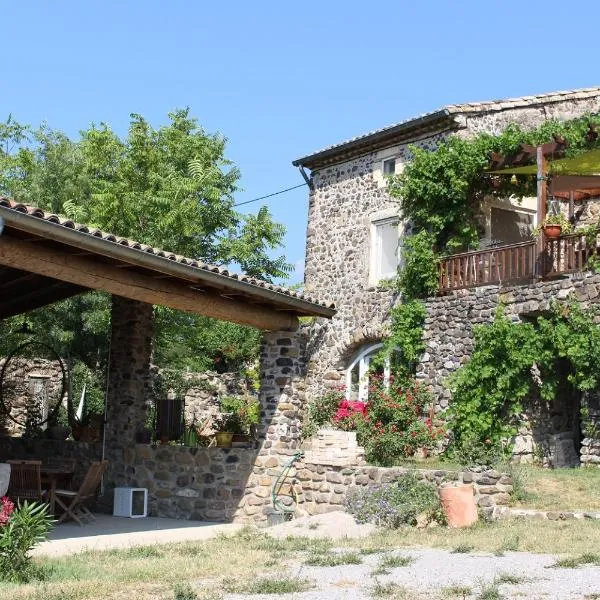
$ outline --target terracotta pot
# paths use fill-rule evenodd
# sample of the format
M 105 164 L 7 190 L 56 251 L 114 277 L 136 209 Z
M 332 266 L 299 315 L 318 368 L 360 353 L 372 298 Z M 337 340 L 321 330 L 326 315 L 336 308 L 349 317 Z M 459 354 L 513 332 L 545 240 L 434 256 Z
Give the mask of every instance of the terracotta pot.
M 227 432 L 216 432 L 215 436 L 217 444 L 216 443 L 217 447 L 228 448 L 232 448 L 233 433 Z
M 447 519 L 448 526 L 455 528 L 466 527 L 475 523 L 478 519 L 478 515 L 472 485 L 460 485 L 439 488 L 439 494 L 442 506 Z
M 87 426 L 79 426 L 75 425 L 77 426 L 73 426 L 72 431 L 73 438 L 77 441 L 89 443 L 95 442 L 99 441 L 100 437 L 100 430 L 96 428 Z
M 558 224 L 546 224 L 544 227 L 544 232 L 545 236 L 549 239 L 557 239 L 561 236 L 562 226 Z

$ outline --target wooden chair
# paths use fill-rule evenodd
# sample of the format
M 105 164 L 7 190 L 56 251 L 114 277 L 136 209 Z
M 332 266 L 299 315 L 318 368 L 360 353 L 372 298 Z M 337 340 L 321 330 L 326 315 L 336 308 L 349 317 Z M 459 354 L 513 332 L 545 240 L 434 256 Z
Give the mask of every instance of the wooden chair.
M 82 527 L 84 519 L 95 520 L 95 518 L 86 505 L 95 498 L 97 490 L 100 484 L 102 476 L 108 465 L 108 461 L 92 462 L 81 484 L 80 488 L 76 491 L 58 489 L 54 491 L 55 501 L 64 511 L 58 520 L 58 524 L 68 519 L 74 520 Z
M 12 499 L 18 502 L 23 501 L 42 501 L 44 498 L 44 493 L 41 486 L 41 475 L 40 471 L 41 465 L 41 461 L 37 460 L 10 460 L 6 461 L 11 465 L 11 471 L 7 495 Z

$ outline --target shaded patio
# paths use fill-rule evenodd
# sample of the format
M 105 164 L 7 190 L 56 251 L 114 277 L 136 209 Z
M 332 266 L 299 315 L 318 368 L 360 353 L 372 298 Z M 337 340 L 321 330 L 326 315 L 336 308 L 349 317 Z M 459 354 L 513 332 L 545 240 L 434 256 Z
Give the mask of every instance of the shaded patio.
M 272 510 L 270 490 L 282 467 L 300 447 L 301 414 L 305 401 L 306 334 L 299 329 L 299 316 L 330 317 L 336 312 L 333 306 L 276 285 L 152 247 L 83 225 L 36 208 L 0 198 L 0 213 L 4 226 L 0 239 L 0 319 L 22 313 L 88 290 L 98 290 L 112 294 L 111 329 L 105 423 L 101 442 L 92 443 L 0 437 L 0 460 L 55 456 L 75 459 L 81 471 L 93 460 L 108 459 L 109 465 L 104 484 L 103 509 L 111 509 L 113 487 L 147 487 L 151 515 L 206 521 L 265 521 Z M 260 362 L 260 388 L 261 420 L 256 448 L 238 451 L 136 443 L 136 435 L 146 419 L 152 349 L 153 305 L 160 305 L 259 328 L 264 331 Z
M 64 556 L 88 550 L 124 549 L 148 545 L 208 540 L 219 535 L 230 535 L 244 527 L 240 524 L 229 524 L 204 521 L 189 521 L 156 517 L 136 518 L 121 518 L 97 513 L 96 520 L 82 528 L 75 523 L 64 523 L 52 530 L 47 541 L 40 543 L 33 551 L 34 556 Z

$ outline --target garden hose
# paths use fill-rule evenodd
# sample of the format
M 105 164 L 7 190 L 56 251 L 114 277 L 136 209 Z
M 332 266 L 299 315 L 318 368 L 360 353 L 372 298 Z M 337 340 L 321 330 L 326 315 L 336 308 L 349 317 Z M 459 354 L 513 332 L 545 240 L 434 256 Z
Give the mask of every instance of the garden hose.
M 304 453 L 302 452 L 298 452 L 285 464 L 281 472 L 278 476 L 272 488 L 272 504 L 276 512 L 283 514 L 290 514 L 295 512 L 295 507 L 291 507 L 287 506 L 280 501 L 279 497 L 286 497 L 295 498 L 295 494 L 292 492 L 291 494 L 283 496 L 280 493 L 286 478 L 293 465 L 301 458 L 303 457 Z

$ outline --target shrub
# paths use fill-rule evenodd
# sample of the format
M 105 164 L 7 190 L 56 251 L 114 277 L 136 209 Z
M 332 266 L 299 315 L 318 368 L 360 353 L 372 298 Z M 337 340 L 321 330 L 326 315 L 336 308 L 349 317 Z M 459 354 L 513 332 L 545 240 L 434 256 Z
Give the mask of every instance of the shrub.
M 302 434 L 304 438 L 309 438 L 313 436 L 319 428 L 333 422 L 333 418 L 340 405 L 344 400 L 344 395 L 343 388 L 339 387 L 331 391 L 309 403 L 302 430 Z
M 52 525 L 52 520 L 48 513 L 48 505 L 43 503 L 24 503 L 15 508 L 8 498 L 2 498 L 2 507 L 0 523 L 0 579 L 6 581 L 24 583 L 35 577 L 36 571 L 29 555 L 30 550 L 38 543 L 46 539 Z
M 418 449 L 433 449 L 445 435 L 444 428 L 435 426 L 431 418 L 426 416 L 426 411 L 433 403 L 433 399 L 429 391 L 413 378 L 398 378 L 390 375 L 389 388 L 385 388 L 383 377 L 373 377 L 369 390 L 369 399 L 365 418 L 359 419 L 354 416 L 359 443 L 365 448 L 367 460 L 371 463 L 390 467 L 400 458 L 414 455 Z
M 404 525 L 416 525 L 418 516 L 425 514 L 429 520 L 444 521 L 436 486 L 419 479 L 415 473 L 408 473 L 397 481 L 375 487 L 358 489 L 349 493 L 346 500 L 346 510 L 352 514 L 358 523 L 373 523 L 379 526 L 394 528 Z

